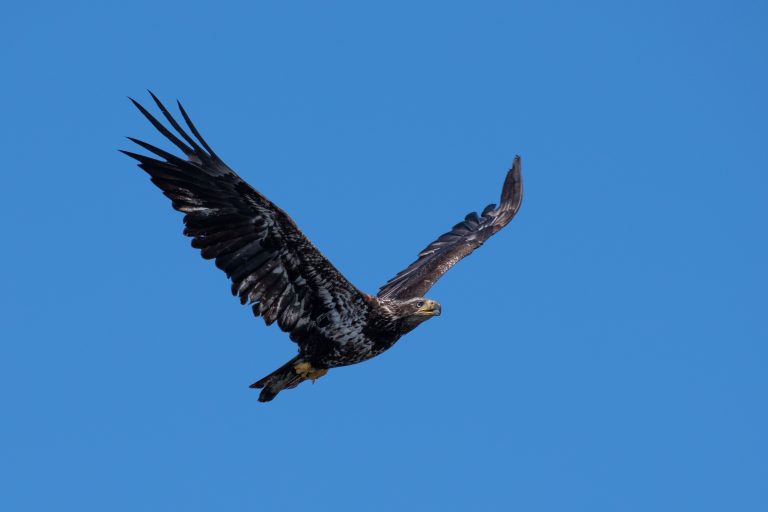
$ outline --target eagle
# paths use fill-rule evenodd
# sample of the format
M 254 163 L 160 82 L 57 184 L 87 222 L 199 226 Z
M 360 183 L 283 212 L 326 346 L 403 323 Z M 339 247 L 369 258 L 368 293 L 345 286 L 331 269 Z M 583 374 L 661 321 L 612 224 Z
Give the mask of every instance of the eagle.
M 281 367 L 250 386 L 261 390 L 258 401 L 269 402 L 282 390 L 294 388 L 304 381 L 320 379 L 330 369 L 359 363 L 383 353 L 405 335 L 427 320 L 441 314 L 441 304 L 424 296 L 442 275 L 509 223 L 520 208 L 522 199 L 521 160 L 517 155 L 505 177 L 498 206 L 490 204 L 479 214 L 472 212 L 420 252 L 416 260 L 381 287 L 375 296 L 362 292 L 341 274 L 306 237 L 288 214 L 251 186 L 222 161 L 202 137 L 179 101 L 178 109 L 191 135 L 183 128 L 154 94 L 148 92 L 174 133 L 139 103 L 129 98 L 150 123 L 183 154 L 183 158 L 135 138 L 127 138 L 154 156 L 119 150 L 135 160 L 178 211 L 184 213 L 184 235 L 192 238 L 191 245 L 200 251 L 203 258 L 212 259 L 231 281 L 231 292 L 268 325 L 276 323 L 298 347 L 298 354 Z

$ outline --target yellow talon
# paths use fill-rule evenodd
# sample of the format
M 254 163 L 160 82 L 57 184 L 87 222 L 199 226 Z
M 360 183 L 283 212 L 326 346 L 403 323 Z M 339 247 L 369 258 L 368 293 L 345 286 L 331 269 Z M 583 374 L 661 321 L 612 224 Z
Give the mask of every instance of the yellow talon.
M 306 362 L 302 362 L 294 365 L 295 372 L 301 377 L 305 379 L 314 381 L 325 375 L 329 371 L 326 369 L 316 369 L 312 367 L 310 363 Z
M 310 363 L 306 362 L 302 362 L 295 365 L 294 366 L 295 371 L 302 377 L 312 369 L 312 367 Z

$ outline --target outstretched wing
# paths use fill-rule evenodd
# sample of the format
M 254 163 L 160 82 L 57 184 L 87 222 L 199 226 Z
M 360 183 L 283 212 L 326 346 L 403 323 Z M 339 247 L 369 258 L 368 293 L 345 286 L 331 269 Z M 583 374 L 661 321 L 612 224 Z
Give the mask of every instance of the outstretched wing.
M 463 221 L 457 224 L 448 232 L 442 235 L 419 253 L 418 259 L 380 288 L 378 297 L 404 299 L 423 296 L 435 283 L 438 279 L 460 260 L 471 253 L 510 222 L 520 208 L 522 197 L 521 164 L 520 156 L 516 156 L 511 169 L 507 173 L 503 187 L 499 206 L 492 204 L 487 206 L 479 216 L 476 212 L 469 213 Z
M 344 329 L 357 324 L 368 308 L 364 295 L 345 279 L 302 233 L 287 214 L 246 183 L 219 158 L 200 135 L 180 103 L 178 107 L 194 139 L 183 129 L 158 99 L 150 92 L 155 102 L 168 122 L 181 136 L 182 141 L 138 103 L 131 100 L 156 129 L 185 154 L 186 160 L 137 139 L 128 138 L 162 160 L 126 151 L 121 152 L 139 161 L 139 165 L 171 201 L 174 208 L 184 213 L 185 235 L 192 237 L 192 246 L 201 250 L 204 259 L 213 259 L 232 281 L 232 293 L 239 296 L 241 303 L 251 302 L 254 314 L 263 316 L 267 326 L 276 321 L 281 329 L 291 334 L 291 339 L 301 343 L 303 334 L 316 325 L 318 318 L 323 317 L 321 330 Z

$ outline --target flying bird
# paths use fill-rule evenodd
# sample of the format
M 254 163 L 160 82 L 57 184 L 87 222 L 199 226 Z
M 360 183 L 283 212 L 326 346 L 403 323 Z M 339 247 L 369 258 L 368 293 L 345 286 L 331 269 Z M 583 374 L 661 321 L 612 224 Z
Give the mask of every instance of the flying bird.
M 223 162 L 205 141 L 180 103 L 178 108 L 191 135 L 183 128 L 154 94 L 149 93 L 175 134 L 135 100 L 130 100 L 156 129 L 184 154 L 185 159 L 135 138 L 130 140 L 160 159 L 128 151 L 120 151 L 135 159 L 151 180 L 172 202 L 173 208 L 184 213 L 185 235 L 192 238 L 191 246 L 200 250 L 203 258 L 212 259 L 231 281 L 231 292 L 269 325 L 275 323 L 298 345 L 298 354 L 285 364 L 250 387 L 260 389 L 259 402 L 271 401 L 281 390 L 294 388 L 302 382 L 320 378 L 333 368 L 355 364 L 377 356 L 391 347 L 403 336 L 427 320 L 441 314 L 441 304 L 423 296 L 445 272 L 509 223 L 520 208 L 522 198 L 521 159 L 516 156 L 503 184 L 499 205 L 490 204 L 479 215 L 473 212 L 422 250 L 415 261 L 382 286 L 375 296 L 362 292 L 346 279 L 303 234 L 288 214 L 248 184 Z

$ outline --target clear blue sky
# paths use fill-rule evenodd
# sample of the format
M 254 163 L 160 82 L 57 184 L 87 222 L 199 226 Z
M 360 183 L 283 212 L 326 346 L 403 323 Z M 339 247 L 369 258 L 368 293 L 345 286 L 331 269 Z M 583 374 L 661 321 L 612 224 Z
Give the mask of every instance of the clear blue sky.
M 768 218 L 768 9 L 765 2 L 405 2 L 219 2 L 216 7 L 194 2 L 129 2 L 121 6 L 74 1 L 9 3 L 0 21 L 3 171 L 2 286 L 0 508 L 7 511 L 286 510 L 757 511 L 768 510 L 768 326 L 768 244 L 765 231 Z M 179 215 L 119 148 L 131 147 L 124 135 L 162 141 L 125 97 L 148 101 L 147 87 L 169 102 L 180 97 L 215 150 L 248 181 L 281 206 L 349 279 L 370 293 L 408 263 L 421 248 L 468 213 L 497 200 L 504 173 L 516 152 L 523 156 L 526 198 L 514 223 L 444 277 L 429 295 L 443 303 L 443 316 L 422 326 L 381 357 L 299 387 L 265 406 L 247 386 L 291 357 L 295 348 L 278 328 L 267 328 L 231 296 L 225 276 L 188 246 Z

